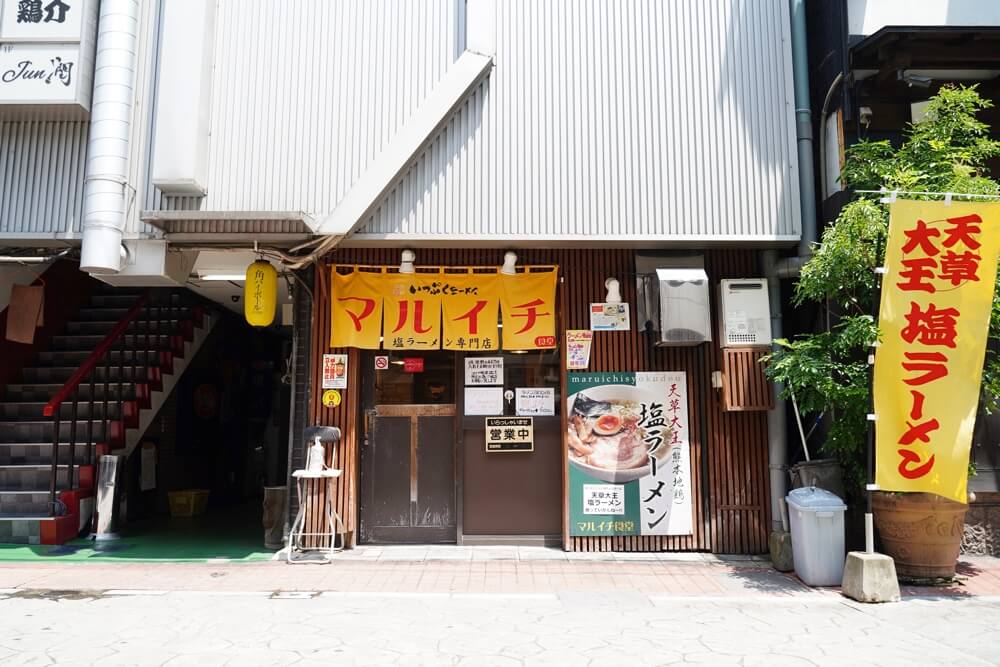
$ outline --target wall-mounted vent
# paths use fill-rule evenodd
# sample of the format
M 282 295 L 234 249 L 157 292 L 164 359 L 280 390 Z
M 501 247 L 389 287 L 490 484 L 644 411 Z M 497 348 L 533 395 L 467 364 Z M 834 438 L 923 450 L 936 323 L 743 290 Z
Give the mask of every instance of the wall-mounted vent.
M 720 285 L 721 335 L 723 347 L 767 346 L 772 343 L 767 279 L 741 279 L 739 280 L 722 280 Z
M 704 270 L 699 268 L 657 268 L 656 273 L 656 282 L 658 290 L 659 324 L 659 336 L 658 345 L 672 346 L 693 345 L 711 341 L 711 326 L 708 276 Z

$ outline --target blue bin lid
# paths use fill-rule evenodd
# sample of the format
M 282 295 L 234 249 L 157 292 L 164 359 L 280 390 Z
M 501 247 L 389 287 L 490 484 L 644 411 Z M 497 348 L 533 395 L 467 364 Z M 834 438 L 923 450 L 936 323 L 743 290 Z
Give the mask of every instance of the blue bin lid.
M 845 510 L 846 506 L 842 499 L 831 492 L 814 486 L 793 489 L 785 499 L 790 505 L 802 510 L 818 511 Z

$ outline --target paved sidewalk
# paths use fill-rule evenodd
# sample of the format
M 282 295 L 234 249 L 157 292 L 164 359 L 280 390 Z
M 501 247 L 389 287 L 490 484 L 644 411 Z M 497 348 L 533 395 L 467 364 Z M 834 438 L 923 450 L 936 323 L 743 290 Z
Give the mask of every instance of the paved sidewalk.
M 570 591 L 629 592 L 647 595 L 715 598 L 744 597 L 840 597 L 838 588 L 813 589 L 802 584 L 794 575 L 775 572 L 767 561 L 758 557 L 721 557 L 703 554 L 573 554 L 554 549 L 473 547 L 385 548 L 358 549 L 342 553 L 329 565 L 291 565 L 278 561 L 258 563 L 158 564 L 123 562 L 119 564 L 55 563 L 0 565 L 0 589 L 15 590 L 97 591 L 118 590 L 265 592 L 282 591 L 325 591 L 366 593 L 499 594 L 550 594 Z M 946 587 L 903 587 L 904 596 L 955 598 L 1000 596 L 1000 559 L 967 557 L 959 565 L 960 580 Z

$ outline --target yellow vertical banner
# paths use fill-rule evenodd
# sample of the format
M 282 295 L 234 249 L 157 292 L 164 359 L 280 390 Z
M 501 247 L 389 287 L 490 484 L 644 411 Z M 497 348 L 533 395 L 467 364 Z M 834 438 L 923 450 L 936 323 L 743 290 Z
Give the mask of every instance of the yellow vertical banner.
M 500 294 L 500 283 L 499 274 L 495 273 L 444 274 L 441 279 L 441 294 L 443 328 L 442 335 L 442 348 L 447 350 L 464 351 L 499 351 L 498 317 Z
M 441 341 L 441 274 L 407 274 L 381 274 L 378 284 L 384 301 L 384 350 L 424 350 L 439 349 Z
M 931 492 L 960 502 L 967 503 L 967 473 L 972 435 L 976 416 L 1000 244 L 1000 204 L 899 201 L 892 204 L 879 318 L 882 341 L 875 355 L 874 400 L 876 419 L 876 482 L 882 490 Z
M 331 347 L 355 347 L 365 349 L 379 349 L 383 307 L 382 298 L 378 285 L 379 274 L 362 272 L 357 270 L 347 274 L 338 273 L 338 267 L 334 266 L 332 270 L 331 289 Z
M 554 269 L 549 271 L 520 273 L 513 275 L 500 274 L 501 288 L 501 306 L 503 322 L 503 349 L 510 350 L 555 348 L 557 343 L 556 338 L 556 291 L 557 271 Z

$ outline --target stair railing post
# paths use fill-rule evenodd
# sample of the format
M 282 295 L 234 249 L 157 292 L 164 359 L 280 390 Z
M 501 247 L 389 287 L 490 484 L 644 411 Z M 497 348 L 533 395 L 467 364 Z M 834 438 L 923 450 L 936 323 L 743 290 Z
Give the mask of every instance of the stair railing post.
M 125 364 L 124 360 L 126 351 L 126 341 L 128 328 L 127 325 L 120 335 L 120 348 L 119 369 L 118 392 L 118 419 L 121 423 L 120 432 L 122 439 L 122 446 L 124 446 L 125 424 L 124 401 L 124 370 Z
M 103 398 L 103 409 L 104 429 L 103 436 L 106 445 L 110 448 L 110 433 L 111 419 L 109 413 L 110 366 L 112 351 L 109 347 L 104 356 Z
M 61 405 L 59 405 L 53 415 L 52 461 L 49 497 L 49 510 L 50 516 L 55 516 L 55 509 L 59 456 L 59 448 L 60 414 Z
M 92 367 L 89 377 L 89 398 L 88 413 L 89 417 L 88 428 L 88 447 L 86 457 L 88 464 L 94 465 L 94 459 L 95 439 L 93 433 L 93 424 L 96 416 L 95 411 L 97 402 L 95 398 L 95 383 L 96 369 Z M 101 418 L 104 419 L 104 414 Z
M 75 447 L 77 431 L 78 411 L 78 388 L 74 390 L 72 402 L 70 430 L 68 469 L 68 481 L 70 490 L 76 490 L 75 477 Z M 59 440 L 59 435 L 57 431 L 55 439 Z

